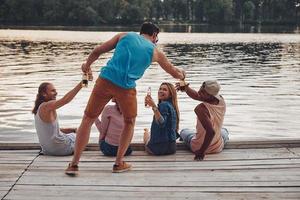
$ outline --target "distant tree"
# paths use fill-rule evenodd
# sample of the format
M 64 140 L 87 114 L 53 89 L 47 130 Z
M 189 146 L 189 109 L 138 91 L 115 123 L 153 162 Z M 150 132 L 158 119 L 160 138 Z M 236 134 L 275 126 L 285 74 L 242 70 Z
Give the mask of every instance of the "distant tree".
M 204 0 L 199 0 L 195 2 L 194 9 L 195 9 L 194 12 L 196 22 L 200 22 L 200 23 L 204 21 L 205 21 L 204 12 L 205 14 L 204 9 Z
M 250 21 L 254 20 L 254 16 L 255 6 L 253 2 L 251 1 L 246 1 L 243 5 L 243 21 Z
M 173 0 L 164 0 L 163 3 L 162 8 L 163 6 L 163 18 L 167 20 L 173 19 L 174 18 L 173 13 Z
M 204 2 L 204 6 L 205 14 L 207 17 L 209 23 L 216 24 L 223 24 L 229 21 L 231 21 L 232 17 L 232 9 L 233 5 L 232 0 L 205 0 Z
M 124 8 L 124 9 L 121 13 L 121 21 L 126 24 L 139 23 L 143 20 L 143 14 L 140 10 L 138 6 L 134 5 L 129 5 Z
M 158 20 L 163 17 L 163 4 L 161 0 L 153 0 L 152 2 L 152 6 L 150 6 L 149 18 L 152 19 Z
M 215 24 L 225 24 L 233 22 L 237 22 L 241 24 L 253 21 L 264 23 L 297 23 L 300 11 L 296 6 L 300 3 L 300 0 L 0 0 L 0 24 L 23 25 L 88 25 L 111 24 L 121 23 L 126 24 L 133 24 L 140 23 L 145 20 L 154 20 L 159 22 L 161 20 L 171 20 L 175 22 L 191 22 Z

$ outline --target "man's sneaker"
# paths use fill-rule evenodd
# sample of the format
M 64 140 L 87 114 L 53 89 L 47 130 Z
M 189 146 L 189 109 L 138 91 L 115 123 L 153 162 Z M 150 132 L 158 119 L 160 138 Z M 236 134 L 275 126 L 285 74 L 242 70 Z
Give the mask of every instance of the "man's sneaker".
M 71 163 L 69 163 L 69 164 L 66 170 L 65 169 L 65 174 L 71 176 L 77 176 L 78 174 L 79 169 L 78 165 L 71 165 Z
M 123 161 L 122 163 L 118 165 L 114 164 L 113 167 L 113 168 L 112 172 L 114 173 L 118 173 L 125 172 L 131 170 L 132 166 L 132 165 L 127 163 Z

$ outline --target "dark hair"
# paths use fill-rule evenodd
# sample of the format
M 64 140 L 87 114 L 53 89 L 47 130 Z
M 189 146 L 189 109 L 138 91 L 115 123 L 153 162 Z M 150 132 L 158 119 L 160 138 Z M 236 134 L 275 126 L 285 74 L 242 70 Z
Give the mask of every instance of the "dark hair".
M 159 32 L 159 27 L 154 24 L 151 22 L 144 22 L 142 25 L 140 30 L 140 34 L 146 34 L 150 36 L 151 36 L 155 33 L 158 34 Z
M 46 93 L 47 87 L 50 83 L 46 82 L 42 82 L 44 83 L 41 83 L 38 89 L 38 95 L 37 93 L 36 98 L 33 110 L 32 111 L 33 114 L 36 114 L 39 107 L 45 100 L 43 94 Z

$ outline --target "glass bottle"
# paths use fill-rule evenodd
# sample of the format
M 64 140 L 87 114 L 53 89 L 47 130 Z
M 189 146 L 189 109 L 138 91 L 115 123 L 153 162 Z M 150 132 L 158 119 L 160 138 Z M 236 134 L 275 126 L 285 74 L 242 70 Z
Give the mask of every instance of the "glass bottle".
M 88 87 L 88 76 L 85 72 L 82 76 L 82 87 Z
M 149 85 L 147 92 L 147 96 L 151 96 L 151 87 Z M 147 104 L 145 100 L 145 107 L 148 108 L 151 106 Z

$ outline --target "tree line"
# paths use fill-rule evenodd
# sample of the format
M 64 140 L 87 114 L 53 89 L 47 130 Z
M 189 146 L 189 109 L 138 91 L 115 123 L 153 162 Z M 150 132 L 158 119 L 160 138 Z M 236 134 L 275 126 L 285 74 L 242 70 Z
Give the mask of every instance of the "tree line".
M 298 24 L 298 18 L 300 18 L 300 0 L 0 0 L 0 25 L 47 25 L 95 26 L 109 24 L 138 24 L 146 20 L 153 21 L 159 23 L 190 23 L 223 24 L 251 24 L 255 23 L 268 24 Z

